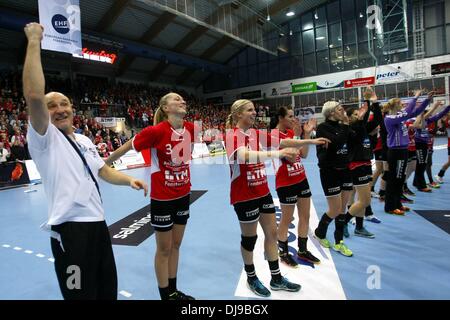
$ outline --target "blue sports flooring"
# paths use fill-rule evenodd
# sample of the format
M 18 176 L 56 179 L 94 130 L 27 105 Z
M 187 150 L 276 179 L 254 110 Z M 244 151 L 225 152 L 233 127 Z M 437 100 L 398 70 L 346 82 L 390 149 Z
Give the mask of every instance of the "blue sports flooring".
M 334 264 L 344 296 L 335 298 L 361 299 L 450 299 L 450 236 L 446 232 L 413 211 L 403 217 L 387 215 L 378 199 L 373 199 L 372 205 L 376 215 L 382 220 L 381 224 L 366 223 L 366 227 L 376 235 L 376 239 L 366 239 L 353 236 L 353 226 L 349 226 L 351 237 L 345 241 L 355 254 L 349 258 L 327 251 Z M 191 205 L 191 215 L 182 246 L 177 287 L 199 299 L 248 299 L 241 295 L 235 296 L 243 268 L 240 252 L 240 233 L 237 219 L 229 201 L 229 169 L 227 165 L 207 165 L 196 159 L 191 166 L 192 190 L 208 190 L 205 194 Z M 38 192 L 24 193 L 25 188 L 12 189 L 0 192 L 0 299 L 61 299 L 54 270 L 48 234 L 39 229 L 39 225 L 47 219 L 47 208 L 43 185 L 32 186 Z M 119 299 L 159 299 L 159 295 L 153 265 L 155 246 L 154 236 L 151 236 L 138 246 L 114 246 L 119 282 Z M 108 226 L 149 204 L 149 199 L 144 198 L 142 193 L 123 187 L 114 186 L 100 182 Z M 412 209 L 423 210 L 450 210 L 450 177 L 447 182 L 430 194 L 417 194 Z M 313 195 L 313 203 L 320 217 L 326 209 L 326 203 L 320 184 L 314 148 L 310 148 L 310 155 L 304 162 Z M 325 288 L 336 285 L 336 281 L 329 280 L 319 264 L 313 270 L 313 278 L 309 277 L 302 290 L 321 285 Z M 447 158 L 447 148 L 434 151 L 433 170 L 435 175 Z M 126 171 L 131 175 L 149 180 L 149 168 Z M 288 271 L 302 282 L 302 273 L 304 269 L 300 268 Z M 311 298 L 320 299 L 326 298 L 324 289 L 314 293 Z M 273 198 L 277 197 L 274 188 L 274 176 L 268 176 Z M 328 230 L 328 239 L 333 240 L 334 223 Z M 434 145 L 446 145 L 446 139 L 438 138 Z M 308 243 L 310 248 L 316 245 L 311 238 Z M 296 248 L 296 241 L 290 244 Z M 447 220 L 450 225 L 450 213 Z M 259 256 L 263 252 L 254 252 Z

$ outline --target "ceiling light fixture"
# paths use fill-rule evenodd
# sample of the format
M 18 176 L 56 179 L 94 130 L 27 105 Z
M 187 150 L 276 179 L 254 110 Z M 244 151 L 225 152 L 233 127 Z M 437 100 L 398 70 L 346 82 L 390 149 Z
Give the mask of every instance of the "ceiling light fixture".
M 295 15 L 295 12 L 291 10 L 288 10 L 286 14 L 286 16 L 290 17 Z

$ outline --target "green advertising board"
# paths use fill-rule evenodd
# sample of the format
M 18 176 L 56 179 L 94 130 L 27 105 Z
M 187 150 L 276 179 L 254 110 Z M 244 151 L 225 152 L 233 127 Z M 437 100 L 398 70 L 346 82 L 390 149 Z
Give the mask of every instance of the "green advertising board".
M 317 82 L 311 82 L 309 83 L 305 83 L 292 85 L 292 93 L 305 92 L 317 91 Z

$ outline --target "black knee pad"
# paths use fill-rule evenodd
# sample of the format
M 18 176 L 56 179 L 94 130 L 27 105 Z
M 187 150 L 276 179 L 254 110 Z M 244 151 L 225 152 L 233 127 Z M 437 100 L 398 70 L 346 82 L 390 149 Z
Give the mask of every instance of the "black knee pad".
M 246 236 L 241 235 L 241 246 L 246 250 L 252 252 L 254 249 L 257 239 L 257 235 L 248 237 Z

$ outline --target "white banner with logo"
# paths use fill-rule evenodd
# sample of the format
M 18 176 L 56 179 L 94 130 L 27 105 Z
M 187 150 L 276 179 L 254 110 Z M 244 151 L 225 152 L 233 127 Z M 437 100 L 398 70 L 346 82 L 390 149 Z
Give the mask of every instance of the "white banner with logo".
M 81 54 L 82 49 L 81 34 L 81 26 L 79 0 L 39 0 L 39 19 L 44 28 L 44 31 L 42 43 L 42 48 L 48 50 L 63 52 L 74 54 Z
M 292 93 L 292 87 L 290 84 L 288 85 L 273 87 L 269 87 L 263 92 L 267 95 L 265 96 L 268 97 L 283 95 L 288 95 Z
M 119 159 L 114 162 L 114 168 L 119 171 L 129 169 L 139 168 L 144 167 L 146 166 L 145 161 L 143 157 L 141 152 L 137 152 L 134 150 L 130 150 L 124 155 Z
M 121 118 L 109 117 L 110 118 L 104 117 L 96 117 L 95 120 L 98 123 L 104 126 L 105 127 L 114 127 L 120 122 L 125 122 L 125 118 Z
M 377 67 L 376 72 L 376 83 L 379 84 L 387 82 L 393 82 L 410 80 L 414 77 L 407 73 L 400 67 L 401 68 L 394 66 L 387 65 L 385 66 L 381 66 Z

